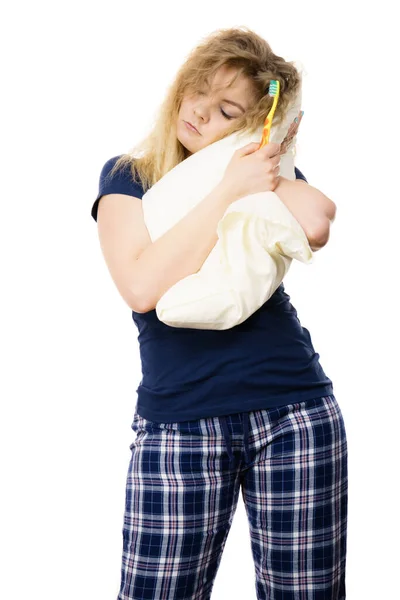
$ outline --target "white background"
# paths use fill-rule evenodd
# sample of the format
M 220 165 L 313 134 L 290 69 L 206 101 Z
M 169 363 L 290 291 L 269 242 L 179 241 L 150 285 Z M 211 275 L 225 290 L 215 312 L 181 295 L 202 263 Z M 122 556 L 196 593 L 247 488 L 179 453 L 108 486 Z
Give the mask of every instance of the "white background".
M 399 417 L 398 350 L 399 138 L 398 31 L 392 2 L 243 2 L 137 2 L 125 0 L 83 2 L 16 2 L 1 17 L 2 74 L 1 149 L 1 374 L 1 597 L 19 600 L 115 600 L 119 589 L 125 481 L 134 434 L 131 428 L 140 373 L 137 333 L 128 308 L 112 282 L 101 253 L 96 225 L 90 214 L 103 164 L 111 157 L 129 150 L 148 131 L 166 90 L 191 48 L 216 28 L 246 25 L 267 39 L 275 53 L 304 65 L 303 96 L 304 117 L 299 131 L 296 163 L 310 183 L 336 201 L 337 214 L 328 245 L 316 254 L 314 265 L 293 264 L 284 284 L 303 326 L 308 328 L 326 374 L 333 380 L 335 393 L 346 422 L 349 457 L 349 513 L 346 587 L 348 600 L 395 598 L 398 593 L 398 496 L 395 491 L 399 459 L 397 426 Z M 214 600 L 255 599 L 254 576 L 246 517 L 241 498 L 212 591 Z

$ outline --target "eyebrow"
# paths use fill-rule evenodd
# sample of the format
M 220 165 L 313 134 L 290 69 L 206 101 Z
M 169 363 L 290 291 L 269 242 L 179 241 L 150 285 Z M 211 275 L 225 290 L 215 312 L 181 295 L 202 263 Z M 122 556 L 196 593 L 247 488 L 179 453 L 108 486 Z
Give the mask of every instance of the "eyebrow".
M 227 99 L 223 99 L 222 102 L 226 102 L 235 106 L 242 110 L 242 112 L 245 112 L 245 110 L 242 105 L 233 101 Z M 206 86 L 209 88 L 210 88 L 209 78 L 208 77 L 205 81 Z
M 244 113 L 245 111 L 245 109 L 239 104 L 233 101 L 227 99 L 223 99 L 222 102 L 225 102 L 233 105 L 237 107 L 243 111 Z

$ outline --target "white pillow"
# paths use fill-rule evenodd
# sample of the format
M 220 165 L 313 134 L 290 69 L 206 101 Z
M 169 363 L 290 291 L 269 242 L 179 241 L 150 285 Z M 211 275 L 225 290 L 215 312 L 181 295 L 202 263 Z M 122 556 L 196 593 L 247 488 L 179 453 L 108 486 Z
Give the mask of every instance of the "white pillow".
M 305 263 L 313 262 L 313 255 L 306 236 L 300 225 L 275 192 L 262 192 L 243 197 L 231 204 L 218 224 L 217 231 L 219 239 L 199 271 L 177 282 L 160 299 L 156 307 L 157 317 L 169 326 L 221 330 L 228 329 L 243 322 L 269 299 L 282 281 L 289 268 L 293 258 Z M 142 197 L 144 220 L 153 242 L 181 219 L 219 183 L 235 150 L 251 142 L 260 142 L 263 128 L 252 134 L 233 134 L 208 146 L 192 155 L 177 165 L 148 190 Z M 301 106 L 301 91 L 290 107 L 281 126 L 271 128 L 270 142 L 282 143 L 290 126 L 299 113 Z M 281 159 L 280 175 L 288 179 L 295 180 L 293 148 L 296 140 L 295 136 Z

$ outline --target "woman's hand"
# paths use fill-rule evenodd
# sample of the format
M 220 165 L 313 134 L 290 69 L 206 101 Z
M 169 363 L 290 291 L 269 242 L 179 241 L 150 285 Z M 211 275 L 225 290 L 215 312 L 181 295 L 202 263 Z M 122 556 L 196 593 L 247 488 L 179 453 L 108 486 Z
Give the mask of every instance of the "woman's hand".
M 235 151 L 225 171 L 222 182 L 227 188 L 232 190 L 237 197 L 243 197 L 255 193 L 266 191 L 274 191 L 278 185 L 279 181 L 280 153 L 280 144 L 270 143 L 259 149 L 260 143 L 253 142 Z

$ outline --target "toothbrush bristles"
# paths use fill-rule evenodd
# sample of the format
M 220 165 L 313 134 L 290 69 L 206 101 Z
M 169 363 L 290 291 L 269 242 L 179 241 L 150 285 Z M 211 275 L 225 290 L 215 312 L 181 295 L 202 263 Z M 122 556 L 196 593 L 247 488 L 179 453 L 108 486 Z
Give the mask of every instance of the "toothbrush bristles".
M 275 96 L 277 93 L 278 86 L 276 80 L 271 80 L 269 88 L 269 95 L 271 96 Z

